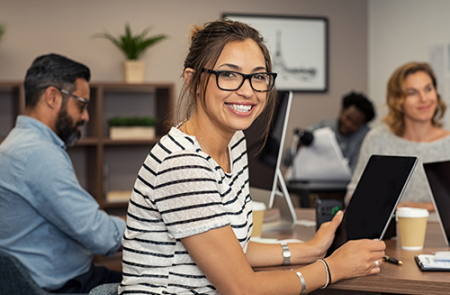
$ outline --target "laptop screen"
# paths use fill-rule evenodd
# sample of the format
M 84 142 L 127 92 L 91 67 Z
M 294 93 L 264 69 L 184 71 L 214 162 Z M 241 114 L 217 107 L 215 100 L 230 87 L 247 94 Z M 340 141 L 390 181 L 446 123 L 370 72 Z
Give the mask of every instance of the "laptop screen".
M 444 162 L 424 163 L 423 165 L 429 184 L 433 198 L 433 200 L 436 210 L 444 235 L 447 245 L 449 245 L 450 235 L 450 214 L 448 214 L 450 207 L 450 161 L 442 161 Z
M 417 162 L 417 157 L 386 156 L 372 155 L 369 160 L 344 214 L 342 222 L 338 228 L 332 245 L 328 251 L 328 256 L 347 241 L 352 240 L 365 238 L 372 239 L 382 239 L 408 181 Z

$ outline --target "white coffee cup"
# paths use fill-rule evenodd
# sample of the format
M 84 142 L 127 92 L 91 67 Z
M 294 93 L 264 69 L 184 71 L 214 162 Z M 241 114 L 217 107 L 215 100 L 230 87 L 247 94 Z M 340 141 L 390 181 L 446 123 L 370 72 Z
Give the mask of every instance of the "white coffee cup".
M 425 237 L 427 223 L 427 219 L 429 215 L 428 211 L 426 209 L 403 207 L 397 209 L 396 214 L 397 224 L 401 245 L 403 249 L 408 250 L 419 250 L 423 249 Z
M 264 216 L 264 212 L 266 208 L 265 204 L 261 202 L 257 202 L 253 201 L 252 204 L 253 228 L 251 237 L 261 237 L 262 232 L 262 228 Z

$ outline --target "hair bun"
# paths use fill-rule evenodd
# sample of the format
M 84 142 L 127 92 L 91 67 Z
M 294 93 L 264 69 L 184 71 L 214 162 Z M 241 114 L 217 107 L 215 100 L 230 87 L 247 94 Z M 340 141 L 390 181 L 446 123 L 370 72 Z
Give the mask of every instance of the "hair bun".
M 197 36 L 199 32 L 203 30 L 206 27 L 199 25 L 193 25 L 191 28 L 190 34 L 190 38 L 191 42 L 193 42 Z

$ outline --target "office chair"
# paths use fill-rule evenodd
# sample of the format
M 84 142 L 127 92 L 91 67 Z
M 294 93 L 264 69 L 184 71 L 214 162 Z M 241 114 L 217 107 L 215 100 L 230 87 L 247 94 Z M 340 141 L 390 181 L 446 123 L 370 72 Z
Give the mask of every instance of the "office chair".
M 30 295 L 48 295 L 33 279 L 26 268 L 18 259 L 11 255 L 0 250 L 0 284 L 1 288 L 0 293 L 2 294 L 15 295 L 21 295 L 25 294 Z
M 118 295 L 118 287 L 120 283 L 108 283 L 110 284 L 106 284 L 100 285 L 92 289 L 89 293 L 89 295 Z

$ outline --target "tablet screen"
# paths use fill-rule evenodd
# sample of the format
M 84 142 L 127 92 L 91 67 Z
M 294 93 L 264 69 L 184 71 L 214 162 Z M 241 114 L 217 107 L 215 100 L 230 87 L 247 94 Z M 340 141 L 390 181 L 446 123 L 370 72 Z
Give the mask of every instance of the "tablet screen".
M 382 239 L 391 218 L 415 166 L 417 162 L 417 157 L 384 156 L 372 155 L 369 160 L 344 214 L 342 222 L 338 228 L 333 243 L 329 249 L 327 256 L 333 252 L 348 240 L 352 240 L 365 238 L 372 239 Z
M 450 214 L 447 213 L 450 207 L 450 161 L 442 161 L 444 162 L 424 163 L 423 165 L 430 187 L 433 196 L 433 200 L 440 223 L 443 230 L 447 245 L 450 245 L 449 241 L 450 239 Z

